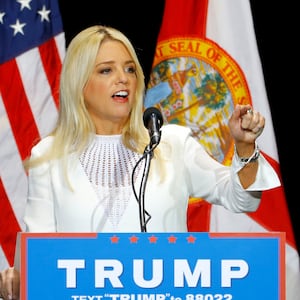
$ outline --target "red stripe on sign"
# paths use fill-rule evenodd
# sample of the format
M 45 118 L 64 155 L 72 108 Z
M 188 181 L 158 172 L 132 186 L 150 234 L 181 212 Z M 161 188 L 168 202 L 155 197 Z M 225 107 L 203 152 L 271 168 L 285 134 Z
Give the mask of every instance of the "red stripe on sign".
M 55 103 L 58 108 L 59 104 L 59 75 L 61 71 L 62 65 L 57 47 L 55 40 L 56 39 L 50 39 L 49 41 L 40 46 L 39 47 L 41 58 L 48 81 L 52 91 L 52 95 L 54 99 Z
M 15 59 L 0 65 L 0 88 L 3 101 L 10 123 L 10 124 L 22 161 L 30 154 L 29 152 L 33 145 L 33 142 L 39 139 L 39 132 L 34 119 L 24 88 Z
M 21 231 L 20 225 L 19 224 L 14 213 L 14 211 L 8 198 L 1 179 L 0 177 L 0 209 L 1 213 L 0 224 L 0 243 L 7 260 L 10 266 L 12 266 L 14 262 L 15 250 L 15 245 L 16 241 L 17 233 Z

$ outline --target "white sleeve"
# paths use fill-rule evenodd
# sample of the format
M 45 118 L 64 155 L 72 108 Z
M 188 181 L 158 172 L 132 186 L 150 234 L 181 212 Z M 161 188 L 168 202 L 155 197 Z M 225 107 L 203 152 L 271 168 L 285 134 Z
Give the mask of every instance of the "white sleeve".
M 281 184 L 280 180 L 277 174 L 274 169 L 266 159 L 263 155 L 262 153 L 261 153 L 258 159 L 258 169 L 255 182 L 245 190 L 250 191 L 262 191 L 271 189 L 280 186 Z M 232 161 L 232 167 L 235 173 L 237 173 L 243 166 L 243 165 L 238 158 L 238 157 L 235 151 Z
M 258 207 L 260 203 L 262 191 L 274 188 L 281 185 L 279 179 L 275 171 L 262 155 L 259 159 L 259 166 L 255 182 L 249 188 L 244 189 L 241 184 L 237 173 L 241 168 L 236 158 L 233 158 L 232 166 L 226 166 L 218 162 L 207 153 L 200 143 L 190 136 L 187 136 L 184 147 L 184 160 L 186 167 L 187 177 L 190 188 L 191 196 L 196 197 L 200 197 L 213 204 L 221 205 L 233 212 L 248 212 L 255 211 Z
M 50 171 L 50 167 L 48 163 L 44 163 L 37 167 L 30 169 L 28 175 L 28 194 L 27 201 L 25 209 L 24 221 L 26 225 L 26 231 L 33 232 L 55 232 L 56 230 L 54 212 L 54 208 L 51 190 Z M 31 157 L 34 158 L 40 155 L 39 147 L 34 147 L 32 150 Z

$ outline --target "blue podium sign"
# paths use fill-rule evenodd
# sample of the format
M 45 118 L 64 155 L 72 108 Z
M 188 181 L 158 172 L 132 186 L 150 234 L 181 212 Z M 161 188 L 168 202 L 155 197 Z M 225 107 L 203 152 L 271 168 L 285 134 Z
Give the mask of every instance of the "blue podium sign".
M 285 234 L 277 232 L 271 233 L 202 233 L 190 232 L 186 233 L 84 233 L 77 234 L 69 233 L 21 233 L 19 238 L 21 243 L 20 262 L 21 286 L 21 300 L 57 299 L 62 300 L 248 300 L 259 299 L 285 300 Z

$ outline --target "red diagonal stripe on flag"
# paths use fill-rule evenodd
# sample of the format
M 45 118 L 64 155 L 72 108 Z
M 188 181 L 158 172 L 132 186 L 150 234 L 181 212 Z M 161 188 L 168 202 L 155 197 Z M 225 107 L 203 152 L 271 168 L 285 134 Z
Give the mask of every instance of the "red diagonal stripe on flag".
M 292 225 L 290 218 L 288 206 L 285 197 L 284 189 L 283 185 L 277 188 L 265 191 L 262 194 L 262 198 L 261 203 L 257 211 L 249 214 L 249 216 L 257 222 L 267 230 L 270 231 L 284 231 L 286 234 L 286 242 L 292 246 L 292 247 L 296 248 L 296 243 Z M 277 173 L 280 178 L 281 176 L 279 163 L 273 159 L 265 153 L 263 153 L 267 160 L 273 167 Z M 280 214 L 277 213 L 280 212 Z

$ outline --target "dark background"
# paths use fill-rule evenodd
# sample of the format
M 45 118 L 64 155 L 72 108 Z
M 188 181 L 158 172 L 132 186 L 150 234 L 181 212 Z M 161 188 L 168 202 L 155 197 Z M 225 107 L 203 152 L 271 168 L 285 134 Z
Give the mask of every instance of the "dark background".
M 266 2 L 262 0 L 250 0 L 256 36 L 264 74 L 266 87 L 272 116 L 278 151 L 282 177 L 298 249 L 300 245 L 300 228 L 295 224 L 300 216 L 298 191 L 297 187 L 299 176 L 298 162 L 300 158 L 296 144 L 298 137 L 298 128 L 294 124 L 299 116 L 298 109 L 294 106 L 296 94 L 298 87 L 294 70 L 298 54 L 294 44 L 297 37 L 296 28 L 293 13 L 296 9 L 291 3 L 278 5 L 278 2 Z M 84 28 L 99 23 L 116 27 L 129 37 L 136 49 L 145 73 L 147 82 L 150 73 L 158 34 L 163 13 L 164 0 L 140 1 L 104 0 L 87 0 L 79 2 L 63 0 L 59 1 L 67 44 L 75 34 Z M 274 215 L 274 218 L 280 218 L 280 215 Z

